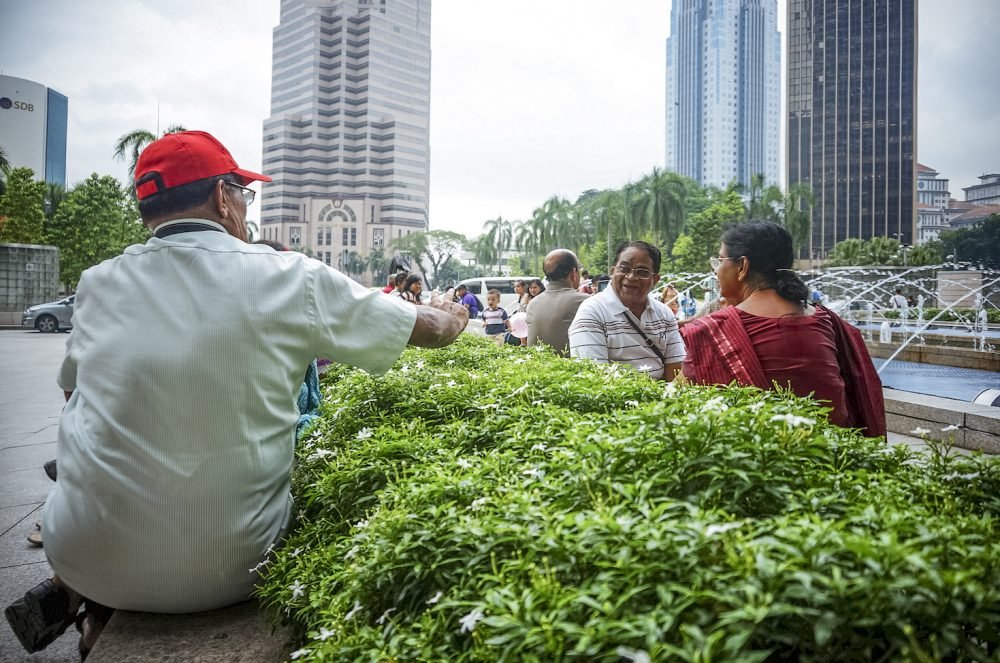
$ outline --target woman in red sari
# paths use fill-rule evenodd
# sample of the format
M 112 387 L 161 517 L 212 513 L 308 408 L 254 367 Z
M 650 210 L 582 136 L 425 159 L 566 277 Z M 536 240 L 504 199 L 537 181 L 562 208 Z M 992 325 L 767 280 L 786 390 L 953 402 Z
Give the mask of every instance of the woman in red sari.
M 826 308 L 808 304 L 809 289 L 791 268 L 794 259 L 791 237 L 780 225 L 766 221 L 752 221 L 735 225 L 724 234 L 718 257 L 710 261 L 720 283 L 721 296 L 731 305 L 708 316 L 694 320 L 680 329 L 688 351 L 682 372 L 691 382 L 703 384 L 742 384 L 768 389 L 774 385 L 789 388 L 798 396 L 809 396 L 831 408 L 830 421 L 840 426 L 861 428 L 871 437 L 885 436 L 885 417 L 881 383 L 859 332 Z

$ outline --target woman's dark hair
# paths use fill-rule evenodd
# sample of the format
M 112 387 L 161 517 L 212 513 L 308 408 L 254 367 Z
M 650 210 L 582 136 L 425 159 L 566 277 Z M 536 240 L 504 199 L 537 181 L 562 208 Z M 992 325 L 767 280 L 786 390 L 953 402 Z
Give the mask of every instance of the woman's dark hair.
M 241 177 L 229 174 L 210 177 L 160 191 L 138 202 L 138 207 L 140 214 L 144 221 L 154 220 L 181 213 L 199 206 L 208 201 L 218 181 L 222 180 L 230 183 L 242 185 L 243 181 Z
M 529 291 L 530 295 L 530 286 L 536 284 L 537 284 L 540 290 L 539 294 L 545 292 L 546 288 L 543 282 L 539 279 L 531 279 L 527 284 Z
M 406 278 L 403 289 L 404 292 L 409 292 L 411 287 L 414 283 L 418 283 L 422 280 L 420 275 L 416 274 L 411 274 Z
M 747 257 L 748 261 L 748 274 L 749 284 L 758 288 L 772 288 L 783 298 L 789 301 L 798 302 L 804 307 L 809 295 L 809 289 L 797 274 L 791 269 L 794 261 L 794 254 L 791 235 L 782 227 L 772 221 L 752 220 L 731 226 L 723 233 L 722 242 L 731 258 Z
M 614 263 L 617 265 L 621 254 L 630 248 L 638 248 L 646 252 L 649 256 L 652 262 L 653 270 L 655 273 L 659 273 L 661 262 L 661 252 L 657 247 L 644 241 L 627 241 L 618 246 L 615 253 Z

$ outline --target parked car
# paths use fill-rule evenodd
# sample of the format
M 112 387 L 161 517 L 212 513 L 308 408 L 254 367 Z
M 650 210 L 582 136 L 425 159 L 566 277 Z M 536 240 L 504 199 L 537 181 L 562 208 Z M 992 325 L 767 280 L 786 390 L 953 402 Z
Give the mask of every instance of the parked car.
M 35 329 L 40 332 L 56 332 L 62 330 L 69 331 L 72 327 L 72 320 L 75 294 L 59 301 L 42 304 L 30 307 L 23 312 L 21 328 Z

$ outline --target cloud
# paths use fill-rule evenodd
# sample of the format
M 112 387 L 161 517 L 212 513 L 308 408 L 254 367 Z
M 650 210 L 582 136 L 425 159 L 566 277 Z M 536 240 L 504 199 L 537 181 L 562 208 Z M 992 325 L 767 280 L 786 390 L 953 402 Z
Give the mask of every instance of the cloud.
M 434 0 L 432 9 L 431 226 L 476 235 L 482 221 L 500 216 L 520 221 L 553 194 L 574 200 L 584 189 L 618 187 L 663 164 L 664 44 L 669 31 L 670 0 L 629 0 L 626 4 L 572 0 L 481 2 L 465 0 Z M 136 128 L 153 129 L 175 123 L 210 131 L 221 139 L 245 168 L 260 169 L 263 121 L 269 116 L 272 31 L 278 21 L 280 0 L 170 0 L 105 0 L 83 4 L 74 0 L 0 1 L 0 58 L 5 74 L 31 79 L 69 96 L 68 172 L 71 183 L 98 171 L 125 179 L 126 166 L 110 158 L 117 137 Z M 950 178 L 956 198 L 984 172 L 1000 170 L 997 132 L 1000 98 L 994 67 L 1000 59 L 1000 6 L 993 0 L 965 0 L 960 4 L 920 2 L 918 158 Z

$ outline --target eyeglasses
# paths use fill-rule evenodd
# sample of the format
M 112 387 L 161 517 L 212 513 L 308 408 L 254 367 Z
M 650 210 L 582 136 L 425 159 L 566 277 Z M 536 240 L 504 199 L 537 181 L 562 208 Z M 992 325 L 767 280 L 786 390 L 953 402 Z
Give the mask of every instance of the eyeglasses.
M 709 260 L 711 267 L 713 271 L 717 271 L 722 265 L 722 261 L 727 260 L 737 260 L 743 257 L 741 256 L 739 257 L 710 257 Z
M 641 267 L 633 268 L 620 264 L 615 266 L 616 273 L 624 276 L 625 277 L 634 277 L 635 279 L 644 280 L 651 278 L 653 273 L 648 269 Z
M 255 192 L 254 190 L 226 180 L 221 180 L 226 184 L 240 190 L 245 202 L 246 207 L 247 206 L 251 205 L 255 199 Z

